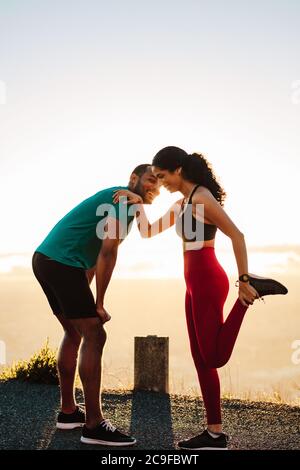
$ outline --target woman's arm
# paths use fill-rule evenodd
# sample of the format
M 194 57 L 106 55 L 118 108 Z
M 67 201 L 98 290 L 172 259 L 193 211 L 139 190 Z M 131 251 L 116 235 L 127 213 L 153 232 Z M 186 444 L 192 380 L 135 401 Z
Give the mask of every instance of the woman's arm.
M 113 199 L 114 203 L 118 203 L 121 197 L 126 197 L 127 199 L 125 203 L 131 203 L 135 204 L 135 208 L 137 219 L 137 223 L 140 233 L 143 238 L 150 238 L 156 235 L 161 233 L 175 224 L 177 217 L 179 213 L 182 200 L 176 201 L 162 217 L 152 223 L 150 223 L 144 209 L 142 198 L 131 191 L 123 190 L 116 191 Z
M 221 231 L 231 239 L 234 253 L 238 269 L 239 276 L 243 274 L 248 274 L 248 261 L 246 245 L 244 235 L 237 227 L 209 191 L 204 188 L 195 194 L 193 202 L 197 204 L 204 204 L 205 216 L 211 223 L 216 225 Z M 240 282 L 239 285 L 239 297 L 243 305 L 247 306 L 248 303 L 253 304 L 254 300 L 259 296 L 255 289 L 248 283 Z
M 178 212 L 178 206 L 181 207 L 176 201 L 169 209 L 164 215 L 157 220 L 152 223 L 150 223 L 146 214 L 144 208 L 143 204 L 137 205 L 137 223 L 140 233 L 143 238 L 150 238 L 161 233 L 175 224 L 177 218 Z

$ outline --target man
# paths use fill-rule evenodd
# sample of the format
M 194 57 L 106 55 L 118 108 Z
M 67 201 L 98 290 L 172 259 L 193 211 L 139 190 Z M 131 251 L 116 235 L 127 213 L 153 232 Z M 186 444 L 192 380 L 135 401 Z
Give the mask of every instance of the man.
M 104 306 L 105 293 L 115 266 L 119 244 L 128 233 L 134 218 L 130 213 L 130 205 L 113 203 L 113 191 L 120 189 L 129 189 L 140 195 L 145 203 L 151 204 L 153 200 L 159 193 L 159 184 L 149 164 L 142 164 L 135 168 L 130 177 L 128 187 L 114 187 L 103 190 L 83 201 L 58 222 L 34 253 L 32 263 L 34 273 L 42 288 L 54 313 L 64 329 L 64 336 L 59 350 L 57 363 L 61 396 L 61 411 L 58 416 L 57 425 L 58 429 L 72 429 L 83 426 L 81 441 L 85 443 L 118 446 L 132 445 L 137 442 L 133 437 L 125 435 L 116 428 L 103 416 L 100 397 L 101 363 L 103 349 L 106 339 L 106 333 L 102 324 L 111 318 Z M 74 383 L 77 361 L 77 355 L 80 344 L 79 373 L 83 388 L 85 400 L 85 413 L 76 404 L 74 393 Z M 96 285 L 97 297 L 95 301 L 89 285 L 93 277 L 96 272 Z

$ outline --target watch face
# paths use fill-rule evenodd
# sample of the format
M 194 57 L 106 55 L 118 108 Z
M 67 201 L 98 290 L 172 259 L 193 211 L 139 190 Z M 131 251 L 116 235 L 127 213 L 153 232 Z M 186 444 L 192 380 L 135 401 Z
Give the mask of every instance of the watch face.
M 246 275 L 242 275 L 241 279 L 243 280 L 241 281 L 247 282 L 249 280 L 249 276 L 245 274 Z

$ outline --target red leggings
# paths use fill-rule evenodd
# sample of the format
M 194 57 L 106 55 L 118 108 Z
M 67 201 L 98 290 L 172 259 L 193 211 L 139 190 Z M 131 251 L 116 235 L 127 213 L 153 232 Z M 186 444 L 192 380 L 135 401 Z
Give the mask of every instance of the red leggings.
M 187 324 L 192 356 L 196 367 L 206 411 L 208 424 L 216 424 L 221 423 L 220 384 L 217 369 L 225 365 L 230 357 L 243 319 L 248 307 L 244 307 L 238 298 L 224 323 L 223 316 L 223 307 L 228 294 L 229 282 L 226 274 L 216 257 L 214 248 L 208 247 L 198 250 L 184 251 L 184 272 L 187 290 L 185 303 Z

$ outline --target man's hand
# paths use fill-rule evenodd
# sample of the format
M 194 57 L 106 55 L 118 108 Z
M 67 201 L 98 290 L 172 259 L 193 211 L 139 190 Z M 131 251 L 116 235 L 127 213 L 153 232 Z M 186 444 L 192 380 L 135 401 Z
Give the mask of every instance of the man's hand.
M 97 313 L 99 316 L 102 322 L 103 324 L 111 319 L 111 317 L 107 311 L 105 310 L 103 306 L 96 306 Z

